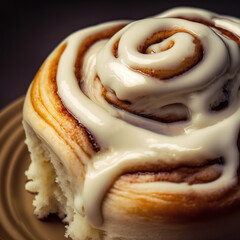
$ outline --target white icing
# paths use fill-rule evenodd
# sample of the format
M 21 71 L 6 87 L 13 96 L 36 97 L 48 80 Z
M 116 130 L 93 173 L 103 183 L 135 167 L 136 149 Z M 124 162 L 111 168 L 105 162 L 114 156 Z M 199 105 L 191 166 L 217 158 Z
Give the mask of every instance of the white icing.
M 213 33 L 211 29 L 200 24 L 178 19 L 147 19 L 130 24 L 113 36 L 105 46 L 103 50 L 97 55 L 97 71 L 101 79 L 104 86 L 114 90 L 118 98 L 124 100 L 126 99 L 131 100 L 140 96 L 153 95 L 157 94 L 163 97 L 174 92 L 192 91 L 193 87 L 200 90 L 204 85 L 208 84 L 224 72 L 229 61 L 228 57 L 228 53 L 223 43 L 219 37 Z M 204 59 L 199 63 L 197 67 L 177 77 L 172 79 L 174 81 L 160 81 L 133 71 L 128 66 L 133 67 L 137 66 L 142 67 L 148 67 L 152 65 L 154 69 L 160 66 L 166 69 L 169 64 L 174 68 L 186 57 L 191 56 L 192 46 L 192 35 L 184 33 L 174 35 L 177 40 L 172 48 L 163 52 L 155 54 L 142 54 L 137 51 L 137 45 L 155 32 L 153 30 L 175 29 L 185 29 L 197 35 L 206 51 L 204 55 Z M 119 57 L 115 58 L 112 53 L 112 47 L 115 41 L 121 37 L 119 44 Z M 176 36 L 188 35 L 188 41 L 186 47 L 181 38 Z M 209 69 L 209 66 L 217 59 L 223 59 L 223 60 Z M 143 34 L 139 38 L 136 32 L 141 30 Z M 136 40 L 131 38 L 129 32 L 134 36 L 137 36 Z M 175 51 L 175 46 L 181 46 Z M 207 67 L 209 71 L 204 71 Z M 170 64 L 171 60 L 175 63 Z M 189 52 L 189 45 L 190 47 L 190 55 Z M 138 41 L 136 44 L 134 40 Z M 126 44 L 128 42 L 133 44 Z
M 224 158 L 223 174 L 218 179 L 210 183 L 189 185 L 163 182 L 133 184 L 134 191 L 141 190 L 146 192 L 181 193 L 195 192 L 199 195 L 223 190 L 235 184 L 237 180 L 237 172 L 239 155 L 236 143 L 238 135 L 240 122 L 239 94 L 240 76 L 239 72 L 240 60 L 239 46 L 233 41 L 204 25 L 184 20 L 168 18 L 176 16 L 197 17 L 210 21 L 214 18 L 214 22 L 220 26 L 239 31 L 239 25 L 223 18 L 219 19 L 217 15 L 203 10 L 180 8 L 164 13 L 154 18 L 137 21 L 129 24 L 117 33 L 109 40 L 102 40 L 94 44 L 87 53 L 84 59 L 82 78 L 82 91 L 73 72 L 79 46 L 87 36 L 125 22 L 113 22 L 103 24 L 82 30 L 73 34 L 66 39 L 67 46 L 60 59 L 57 75 L 58 92 L 64 104 L 71 113 L 94 135 L 102 150 L 96 154 L 89 164 L 83 189 L 76 192 L 75 207 L 81 214 L 84 205 L 84 212 L 92 225 L 100 228 L 104 228 L 101 212 L 102 199 L 114 180 L 132 166 L 142 163 L 153 163 L 160 161 L 171 165 L 172 163 L 193 164 L 203 163 L 208 159 Z M 133 108 L 139 108 L 143 106 L 151 113 L 166 105 L 176 103 L 182 103 L 189 109 L 191 117 L 187 123 L 165 124 L 139 117 L 109 105 L 101 95 L 100 88 L 94 81 L 96 73 L 106 89 L 113 90 L 120 99 L 132 101 Z M 166 69 L 178 67 L 182 60 L 194 54 L 194 36 L 198 37 L 204 49 L 203 59 L 195 66 L 184 73 L 165 81 L 156 79 L 131 69 L 131 67 L 148 67 L 152 69 Z M 157 52 L 152 54 L 142 54 L 137 51 L 138 46 L 155 32 L 168 29 L 185 29 L 189 33 L 183 32 L 175 34 L 161 43 L 149 47 Z M 231 80 L 231 88 L 228 108 L 218 112 L 210 112 L 211 99 L 217 94 L 221 100 L 221 88 Z M 112 51 L 113 45 L 119 38 L 118 57 L 114 57 Z M 166 51 L 158 52 L 172 40 L 174 45 Z
M 213 19 L 213 21 L 216 27 L 218 27 L 228 30 L 236 35 L 240 36 L 239 22 L 235 22 L 231 19 L 223 18 L 217 18 Z

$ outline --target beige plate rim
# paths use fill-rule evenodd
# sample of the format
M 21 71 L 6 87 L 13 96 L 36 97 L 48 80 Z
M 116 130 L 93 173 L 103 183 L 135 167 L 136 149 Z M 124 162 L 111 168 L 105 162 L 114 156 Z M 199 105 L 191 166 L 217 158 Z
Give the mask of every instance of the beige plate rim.
M 0 240 L 25 240 L 29 239 L 33 240 L 64 240 L 64 233 L 65 231 L 64 226 L 57 217 L 53 216 L 48 217 L 46 220 L 38 220 L 33 213 L 34 209 L 32 203 L 34 195 L 26 191 L 24 187 L 27 180 L 24 173 L 28 168 L 30 161 L 29 153 L 24 142 L 25 136 L 22 124 L 22 111 L 24 99 L 24 96 L 10 104 L 0 112 Z

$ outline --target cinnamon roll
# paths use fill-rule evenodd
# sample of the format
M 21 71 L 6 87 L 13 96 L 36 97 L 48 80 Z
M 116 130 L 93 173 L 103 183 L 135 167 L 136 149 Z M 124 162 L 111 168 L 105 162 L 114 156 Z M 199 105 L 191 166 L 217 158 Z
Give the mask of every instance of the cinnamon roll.
M 239 239 L 238 224 L 240 217 L 239 153 L 240 105 L 239 97 L 240 77 L 240 20 L 232 17 L 219 15 L 205 10 L 190 8 L 176 8 L 146 19 L 135 21 L 114 21 L 87 28 L 74 33 L 65 39 L 50 55 L 43 64 L 29 88 L 25 101 L 23 123 L 26 134 L 26 143 L 31 153 L 31 163 L 26 174 L 29 180 L 26 184 L 26 189 L 37 194 L 34 201 L 35 213 L 40 219 L 46 217 L 51 213 L 57 213 L 67 224 L 66 235 L 75 240 L 94 239 L 152 239 Z

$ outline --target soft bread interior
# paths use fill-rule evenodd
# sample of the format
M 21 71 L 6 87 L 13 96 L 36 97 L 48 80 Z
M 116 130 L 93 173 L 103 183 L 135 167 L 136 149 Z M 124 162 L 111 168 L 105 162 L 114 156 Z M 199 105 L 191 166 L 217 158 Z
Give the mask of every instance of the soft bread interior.
M 26 190 L 35 194 L 35 198 L 33 202 L 34 210 L 34 214 L 40 219 L 46 218 L 49 214 L 53 213 L 58 215 L 66 225 L 67 230 L 66 233 L 66 237 L 70 236 L 74 240 L 83 240 L 88 239 L 99 240 L 104 238 L 104 233 L 94 229 L 87 223 L 86 218 L 82 216 L 74 210 L 74 197 L 69 179 L 68 178 L 67 170 L 57 155 L 47 147 L 43 140 L 39 138 L 28 124 L 23 120 L 23 124 L 26 135 L 26 139 L 25 141 L 31 155 L 31 163 L 28 170 L 25 173 L 29 181 L 25 185 Z

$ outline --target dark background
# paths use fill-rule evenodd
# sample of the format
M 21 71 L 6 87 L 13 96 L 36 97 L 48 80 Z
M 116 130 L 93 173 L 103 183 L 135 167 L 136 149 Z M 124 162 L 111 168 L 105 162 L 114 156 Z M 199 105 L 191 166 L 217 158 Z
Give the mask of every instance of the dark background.
M 149 0 L 129 1 L 131 0 L 95 1 L 88 0 L 82 1 L 46 1 L 31 1 L 27 2 L 21 1 L 17 2 L 11 1 L 5 1 L 1 2 L 0 9 L 0 79 L 1 86 L 0 97 L 0 110 L 19 97 L 24 95 L 34 76 L 44 60 L 57 44 L 71 33 L 79 29 L 102 22 L 119 19 L 139 19 L 157 14 L 172 7 L 181 6 L 192 6 L 204 8 L 218 13 L 230 15 L 240 18 L 240 0 L 236 1 L 232 0 L 218 1 L 214 0 L 190 1 L 156 0 L 158 1 Z

